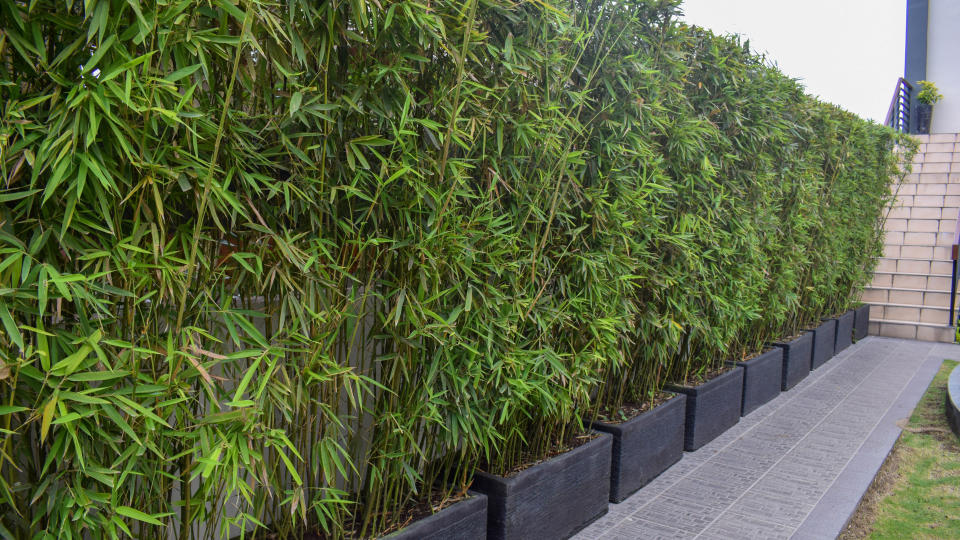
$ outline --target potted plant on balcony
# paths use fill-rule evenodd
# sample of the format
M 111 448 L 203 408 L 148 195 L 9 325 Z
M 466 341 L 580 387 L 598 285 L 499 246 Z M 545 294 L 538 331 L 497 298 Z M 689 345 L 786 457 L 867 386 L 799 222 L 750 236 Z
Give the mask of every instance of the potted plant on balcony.
M 918 106 L 917 107 L 917 133 L 922 134 L 929 134 L 932 121 L 932 106 L 944 97 L 939 93 L 935 83 L 928 81 L 922 80 L 918 82 L 920 90 L 917 95 Z

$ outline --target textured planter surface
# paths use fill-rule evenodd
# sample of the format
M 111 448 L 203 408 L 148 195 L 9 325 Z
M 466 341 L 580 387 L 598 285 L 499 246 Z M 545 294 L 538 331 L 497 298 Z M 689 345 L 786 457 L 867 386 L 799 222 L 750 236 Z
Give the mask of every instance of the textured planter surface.
M 960 366 L 956 366 L 952 371 L 948 379 L 946 398 L 946 412 L 948 420 L 954 432 L 960 437 Z
M 821 325 L 812 330 L 814 333 L 814 338 L 811 367 L 811 370 L 816 369 L 824 364 L 834 356 L 834 351 L 837 323 L 837 319 L 824 320 Z
M 916 129 L 917 134 L 929 134 L 932 121 L 932 105 L 924 103 L 918 103 L 916 107 L 917 121 Z
M 837 318 L 837 327 L 835 341 L 835 354 L 844 350 L 852 344 L 852 340 L 854 321 L 856 315 L 854 311 L 848 311 Z
M 869 329 L 869 316 L 870 306 L 866 304 L 854 310 L 855 315 L 853 336 L 856 341 L 862 340 L 867 337 Z
M 806 377 L 810 373 L 814 336 L 813 332 L 808 332 L 789 342 L 782 342 L 773 344 L 783 349 L 783 364 L 781 390 L 785 391 L 790 389 Z
M 738 367 L 696 387 L 689 387 L 670 385 L 670 390 L 686 394 L 685 431 L 684 450 L 693 452 L 715 438 L 740 421 L 744 369 Z
M 779 347 L 775 347 L 752 359 L 734 364 L 740 366 L 744 369 L 741 416 L 748 414 L 777 396 L 781 392 L 784 364 L 784 350 Z
M 593 425 L 594 429 L 609 433 L 613 436 L 610 484 L 610 502 L 621 502 L 682 458 L 684 443 L 684 422 L 686 398 L 685 394 L 678 394 L 655 408 L 621 424 L 609 424 L 598 422 Z
M 391 540 L 444 540 L 453 538 L 465 540 L 483 540 L 487 538 L 487 497 L 480 493 L 470 492 L 470 498 L 458 502 L 428 517 L 417 521 L 401 530 L 386 537 Z
M 487 538 L 491 540 L 557 539 L 569 537 L 607 512 L 610 486 L 610 466 L 612 451 L 612 435 L 599 432 L 599 437 L 570 451 L 529 468 L 508 479 L 482 472 L 475 474 L 472 489 L 486 494 L 488 498 Z

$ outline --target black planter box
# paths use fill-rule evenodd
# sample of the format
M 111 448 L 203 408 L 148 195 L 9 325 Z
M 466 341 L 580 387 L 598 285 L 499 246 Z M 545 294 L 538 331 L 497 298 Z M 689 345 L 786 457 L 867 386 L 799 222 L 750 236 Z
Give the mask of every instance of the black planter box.
M 866 304 L 859 307 L 854 310 L 855 315 L 853 336 L 856 341 L 859 341 L 867 337 L 869 329 L 870 311 L 870 306 Z
M 789 390 L 806 377 L 810 373 L 814 336 L 814 332 L 807 332 L 792 341 L 775 343 L 774 345 L 783 349 L 783 362 L 781 386 L 782 391 Z
M 610 467 L 612 451 L 612 435 L 600 432 L 598 437 L 570 451 L 527 469 L 508 479 L 479 471 L 474 477 L 472 489 L 486 494 L 488 498 L 487 538 L 491 540 L 549 538 L 568 538 L 607 512 L 610 486 Z
M 837 326 L 837 319 L 828 319 L 823 321 L 821 325 L 812 330 L 814 333 L 814 339 L 811 366 L 811 370 L 816 369 L 824 364 L 834 356 L 834 350 Z
M 835 341 L 835 354 L 844 350 L 852 344 L 852 340 L 854 321 L 856 315 L 854 311 L 848 311 L 837 318 L 837 327 Z
M 784 350 L 779 347 L 775 347 L 748 361 L 732 363 L 732 365 L 740 366 L 744 369 L 741 412 L 741 416 L 745 416 L 777 396 L 781 392 L 784 364 L 783 356 Z
M 444 540 L 453 538 L 465 540 L 485 540 L 487 536 L 487 497 L 483 494 L 470 491 L 470 498 L 458 502 L 430 516 L 415 522 L 401 530 L 384 537 L 390 540 Z
M 688 387 L 670 384 L 669 390 L 686 394 L 685 430 L 684 451 L 695 451 L 721 434 L 734 425 L 739 422 L 742 402 L 743 378 L 743 369 L 738 367 L 696 387 Z
M 651 410 L 645 412 L 621 424 L 610 424 L 599 422 L 593 424 L 594 429 L 609 433 L 613 436 L 609 500 L 618 504 L 682 458 L 684 439 L 684 422 L 686 398 L 685 394 L 678 394 Z
M 917 117 L 916 132 L 918 134 L 929 134 L 932 121 L 932 104 L 918 103 L 916 106 L 916 113 Z

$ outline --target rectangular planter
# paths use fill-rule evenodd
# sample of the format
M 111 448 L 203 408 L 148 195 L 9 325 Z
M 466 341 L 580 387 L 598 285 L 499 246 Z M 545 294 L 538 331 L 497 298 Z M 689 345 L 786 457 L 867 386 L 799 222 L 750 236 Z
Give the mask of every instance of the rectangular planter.
M 731 363 L 742 367 L 744 371 L 741 413 L 741 417 L 748 414 L 777 396 L 781 392 L 784 364 L 783 356 L 784 350 L 779 347 L 775 347 L 748 361 Z
M 415 522 L 401 530 L 384 537 L 391 540 L 442 540 L 453 538 L 468 540 L 485 540 L 487 536 L 487 498 L 484 494 L 471 491 L 468 498 L 460 501 L 430 516 Z
M 774 345 L 783 349 L 783 364 L 781 386 L 782 391 L 789 390 L 806 377 L 810 373 L 814 336 L 814 332 L 807 332 L 791 341 L 774 343 Z
M 844 350 L 852 344 L 853 327 L 855 323 L 855 312 L 851 310 L 846 312 L 837 318 L 837 327 L 835 341 L 835 354 Z
M 598 437 L 570 451 L 522 471 L 515 476 L 506 478 L 482 472 L 475 473 L 472 489 L 486 494 L 488 498 L 487 538 L 491 540 L 542 538 L 568 538 L 608 511 L 612 446 L 612 435 L 600 432 Z
M 854 310 L 855 316 L 853 335 L 854 339 L 857 341 L 861 340 L 867 337 L 869 329 L 869 319 L 870 307 L 867 303 Z
M 814 339 L 811 366 L 811 370 L 816 369 L 824 364 L 834 356 L 834 351 L 837 323 L 837 319 L 828 319 L 823 321 L 821 325 L 812 330 L 814 333 Z
M 664 403 L 621 424 L 594 423 L 592 428 L 611 434 L 613 438 L 609 500 L 618 504 L 682 458 L 684 443 L 684 424 L 686 397 L 684 394 L 677 394 Z
M 685 431 L 684 450 L 695 451 L 721 434 L 734 425 L 739 422 L 742 402 L 743 376 L 744 369 L 738 367 L 698 386 L 692 387 L 669 385 L 669 390 L 686 394 Z

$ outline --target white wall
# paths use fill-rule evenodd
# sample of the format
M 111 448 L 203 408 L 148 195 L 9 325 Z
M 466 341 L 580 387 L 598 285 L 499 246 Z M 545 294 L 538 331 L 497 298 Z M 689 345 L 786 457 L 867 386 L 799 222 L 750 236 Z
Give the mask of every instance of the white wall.
M 929 0 L 926 78 L 936 84 L 944 98 L 934 106 L 931 133 L 960 133 L 960 0 Z
M 801 80 L 808 92 L 866 118 L 882 122 L 886 116 L 897 79 L 903 73 L 904 33 L 906 19 L 905 0 L 683 0 L 681 7 L 686 22 L 706 27 L 720 33 L 742 34 L 754 50 L 768 53 L 768 60 L 776 63 L 784 73 Z M 945 0 L 959 4 L 960 0 Z

